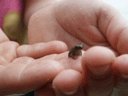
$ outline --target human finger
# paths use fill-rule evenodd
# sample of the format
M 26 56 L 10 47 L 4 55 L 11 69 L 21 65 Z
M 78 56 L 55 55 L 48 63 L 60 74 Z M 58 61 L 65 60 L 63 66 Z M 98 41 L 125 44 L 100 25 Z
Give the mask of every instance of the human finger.
M 65 43 L 60 41 L 52 41 L 50 42 L 44 43 L 40 43 L 28 45 L 23 45 L 17 48 L 17 52 L 18 56 L 29 56 L 35 58 L 41 57 L 46 55 L 55 53 L 59 53 L 63 52 L 67 50 L 67 47 Z
M 13 61 L 12 63 L 5 67 L 1 67 L 0 72 L 0 95 L 5 95 L 13 93 L 18 93 L 27 92 L 43 86 L 47 83 L 51 81 L 57 73 L 63 69 L 61 65 L 57 62 L 53 61 L 44 60 L 40 61 L 31 59 L 33 58 L 27 57 L 22 57 Z
M 115 84 L 116 90 L 115 91 L 117 92 L 118 96 L 128 96 L 128 55 L 126 54 L 124 55 L 122 55 L 118 57 L 114 60 L 113 66 L 113 70 L 115 74 L 115 82 L 116 80 Z
M 113 48 L 117 51 L 122 54 L 124 53 L 128 53 L 128 45 L 125 43 L 128 42 L 128 23 L 126 19 L 114 8 L 113 7 L 108 5 L 104 3 L 102 3 L 99 13 L 99 14 L 98 18 L 99 16 L 98 23 L 99 29 L 102 33 Z
M 56 92 L 57 95 L 58 93 L 58 96 L 62 95 L 63 96 L 67 96 L 65 95 L 71 96 L 75 96 L 76 93 L 77 95 L 78 96 L 79 96 L 77 93 L 77 92 L 79 89 L 82 83 L 83 77 L 82 79 L 82 74 L 76 71 L 71 69 L 66 69 L 68 70 L 65 70 L 58 74 L 53 81 L 53 87 Z
M 112 94 L 113 88 L 113 76 L 111 70 L 111 65 L 115 58 L 115 56 L 114 52 L 109 49 L 105 47 L 96 46 L 94 47 L 93 47 L 87 50 L 83 56 L 83 61 L 82 59 L 83 64 L 82 65 L 84 70 L 85 76 L 87 79 L 86 86 L 85 86 L 86 88 L 87 96 L 110 96 L 111 92 Z

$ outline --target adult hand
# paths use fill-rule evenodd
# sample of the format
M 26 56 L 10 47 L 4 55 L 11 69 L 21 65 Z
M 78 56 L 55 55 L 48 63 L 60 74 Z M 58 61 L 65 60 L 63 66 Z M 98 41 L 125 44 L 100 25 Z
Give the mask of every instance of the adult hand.
M 128 28 L 126 20 L 120 15 L 120 13 L 110 6 L 104 3 L 100 0 L 56 0 L 51 3 L 47 4 L 41 8 L 41 6 L 40 5 L 40 9 L 34 10 L 34 13 L 30 18 L 28 22 L 28 29 L 29 39 L 30 43 L 42 42 L 54 40 L 61 40 L 65 42 L 69 47 L 70 48 L 76 44 L 77 43 L 81 43 L 81 42 L 85 44 L 85 49 L 95 45 L 101 45 L 106 46 L 117 52 L 117 54 L 123 54 L 128 52 L 128 46 L 126 42 L 128 42 Z M 101 82 L 102 80 L 98 75 L 94 72 L 101 73 L 105 70 L 104 69 L 100 69 L 101 66 L 97 66 L 96 63 L 102 61 L 102 59 L 97 59 L 97 55 L 100 55 L 102 58 L 102 52 L 104 53 L 104 56 L 109 55 L 111 58 L 111 54 L 107 54 L 106 50 L 101 51 L 97 51 L 93 49 L 94 53 L 89 53 L 84 57 L 86 57 L 82 65 L 84 66 L 88 65 L 90 67 L 86 68 L 85 73 L 87 70 L 88 77 L 92 79 L 91 80 L 89 79 L 87 83 L 88 86 L 85 86 L 87 90 L 87 96 L 108 96 L 113 92 L 108 89 L 113 89 L 113 85 L 109 83 L 110 82 L 114 81 L 114 83 L 112 84 L 116 84 L 117 89 L 119 89 L 119 95 L 123 94 L 123 96 L 128 95 L 127 89 L 128 89 L 125 85 L 128 81 L 127 79 L 128 73 L 127 69 L 128 69 L 127 61 L 128 57 L 127 55 L 123 55 L 112 61 L 115 63 L 109 62 L 109 64 L 104 62 L 98 63 L 99 64 L 107 64 L 111 66 L 107 69 L 109 70 L 113 69 L 113 71 L 112 72 L 108 71 L 104 74 L 113 74 L 114 72 L 114 77 L 116 77 L 116 80 L 112 79 L 112 78 L 108 80 L 108 79 L 103 80 L 105 82 Z M 92 72 L 94 76 L 94 81 L 91 75 Z M 86 58 L 90 58 L 89 61 Z M 94 54 L 92 55 L 90 57 L 90 54 Z M 37 34 L 36 38 L 35 34 Z M 103 73 L 103 76 L 105 79 L 104 75 Z M 107 58 L 109 57 L 104 57 Z M 94 61 L 92 60 L 95 59 Z M 98 85 L 103 85 L 101 86 Z
M 67 46 L 62 42 L 58 41 L 54 41 L 47 43 L 41 43 L 30 45 L 23 45 L 21 46 L 17 43 L 9 40 L 4 33 L 0 29 L 0 96 L 10 94 L 26 92 L 30 91 L 43 86 L 48 82 L 50 82 L 56 75 L 59 72 L 63 69 L 63 66 L 55 62 L 48 60 L 41 59 L 41 60 L 36 59 L 36 58 L 50 54 L 63 52 L 67 50 Z

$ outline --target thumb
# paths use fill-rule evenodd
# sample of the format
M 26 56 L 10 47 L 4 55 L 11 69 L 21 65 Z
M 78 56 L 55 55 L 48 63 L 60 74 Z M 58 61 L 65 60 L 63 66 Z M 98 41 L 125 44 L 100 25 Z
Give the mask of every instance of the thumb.
M 123 53 L 127 53 L 128 51 L 128 44 L 125 43 L 128 42 L 128 23 L 122 15 L 116 10 L 110 6 L 105 4 L 104 3 L 101 7 L 98 24 L 99 24 L 99 28 L 104 35 L 107 39 L 111 46 L 120 53 L 123 54 Z

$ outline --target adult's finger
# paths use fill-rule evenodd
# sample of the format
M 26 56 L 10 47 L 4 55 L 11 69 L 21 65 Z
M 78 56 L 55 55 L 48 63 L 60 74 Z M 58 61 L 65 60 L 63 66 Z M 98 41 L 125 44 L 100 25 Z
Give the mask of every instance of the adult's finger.
M 101 6 L 99 13 L 99 17 L 98 22 L 99 29 L 103 34 L 114 49 L 118 51 L 120 53 L 128 53 L 128 44 L 125 43 L 128 42 L 128 21 L 114 8 L 108 5 L 103 3 Z
M 111 92 L 112 94 L 113 88 L 113 78 L 111 70 L 111 65 L 115 58 L 115 54 L 110 49 L 103 47 L 95 46 L 97 47 L 93 47 L 87 50 L 83 56 L 83 61 L 82 59 L 83 65 L 83 66 L 85 73 L 85 77 L 87 77 L 87 82 L 85 87 L 86 87 L 87 96 L 110 96 Z
M 51 81 L 57 73 L 63 69 L 61 65 L 57 62 L 53 61 L 37 60 L 33 60 L 32 58 L 26 57 L 22 57 L 13 61 L 12 63 L 5 67 L 1 67 L 0 72 L 0 95 L 6 94 L 17 93 L 30 91 L 37 88 L 44 86 L 46 83 Z
M 115 73 L 115 77 L 116 85 L 115 83 L 116 87 L 116 90 L 118 94 L 118 96 L 128 96 L 128 55 L 124 54 L 126 55 L 122 55 L 118 57 L 114 60 L 113 66 L 113 70 Z
M 66 44 L 60 41 L 50 41 L 52 42 L 44 43 L 40 43 L 29 45 L 23 45 L 17 48 L 17 52 L 18 56 L 29 56 L 35 58 L 41 57 L 49 54 L 59 53 L 63 52 L 67 50 L 67 48 Z
M 68 70 L 65 70 L 58 74 L 55 78 L 53 82 L 53 87 L 56 92 L 57 95 L 60 96 L 68 96 L 66 95 L 71 96 L 84 96 L 82 95 L 78 95 L 77 93 L 80 88 L 80 87 L 82 83 L 83 78 L 81 73 L 80 73 L 76 71 L 71 69 L 66 69 Z

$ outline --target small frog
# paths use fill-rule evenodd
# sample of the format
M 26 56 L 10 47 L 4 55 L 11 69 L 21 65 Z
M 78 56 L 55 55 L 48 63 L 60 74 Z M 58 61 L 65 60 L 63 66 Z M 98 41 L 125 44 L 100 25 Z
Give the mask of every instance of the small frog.
M 83 44 L 78 44 L 75 46 L 69 51 L 68 56 L 69 57 L 73 59 L 77 59 L 79 56 L 83 56 L 82 55 Z

